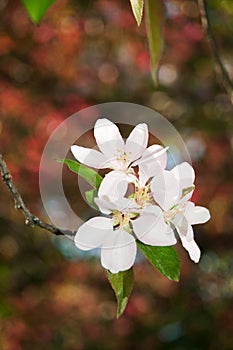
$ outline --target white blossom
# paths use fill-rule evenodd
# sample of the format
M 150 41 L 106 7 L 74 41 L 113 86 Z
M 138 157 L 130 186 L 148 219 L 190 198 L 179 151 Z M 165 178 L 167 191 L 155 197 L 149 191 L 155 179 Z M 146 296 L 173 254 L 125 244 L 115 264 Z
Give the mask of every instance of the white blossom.
M 140 158 L 142 157 L 141 162 L 148 164 L 149 162 L 153 163 L 155 159 L 165 153 L 166 149 L 160 146 L 156 147 L 150 147 L 146 149 L 148 141 L 148 126 L 144 123 L 140 123 L 133 129 L 128 138 L 124 141 L 117 126 L 114 123 L 107 119 L 103 118 L 96 121 L 94 128 L 94 136 L 98 147 L 100 151 L 75 145 L 71 146 L 71 150 L 75 158 L 80 162 L 85 165 L 99 169 L 109 168 L 120 171 L 127 172 L 130 166 L 135 166 L 140 164 Z
M 170 170 L 166 170 L 167 160 L 167 148 L 155 144 L 147 148 L 148 138 L 148 126 L 144 123 L 138 124 L 132 131 L 128 138 L 124 141 L 117 126 L 107 119 L 98 119 L 94 127 L 94 134 L 99 151 L 75 145 L 71 147 L 72 153 L 79 162 L 98 169 L 113 169 L 105 175 L 98 191 L 98 196 L 95 201 L 102 215 L 90 219 L 79 228 L 75 236 L 75 245 L 82 250 L 88 250 L 99 247 L 101 248 L 101 265 L 113 273 L 130 269 L 134 263 L 137 250 L 136 240 L 140 240 L 143 244 L 154 246 L 170 246 L 176 244 L 176 237 L 179 236 L 184 247 L 188 252 L 193 261 L 198 262 L 200 258 L 200 250 L 194 239 L 194 235 L 192 225 L 206 222 L 211 218 L 208 209 L 194 204 L 191 199 L 194 188 L 195 175 L 192 166 L 186 162 L 181 163 Z
M 175 235 L 164 233 L 164 230 L 151 233 L 150 227 L 155 224 L 159 226 L 159 223 L 165 227 L 164 221 L 159 218 L 159 221 L 152 216 L 153 222 L 149 222 L 143 227 L 137 226 L 132 233 L 131 226 L 136 222 L 145 214 L 142 211 L 140 214 L 140 207 L 134 199 L 125 197 L 128 185 L 127 175 L 121 172 L 114 171 L 106 175 L 102 182 L 98 193 L 98 197 L 95 201 L 102 213 L 109 216 L 105 217 L 99 216 L 91 219 L 84 223 L 78 230 L 75 237 L 75 243 L 77 247 L 83 250 L 89 250 L 94 248 L 101 247 L 101 263 L 103 267 L 109 270 L 113 273 L 130 269 L 134 263 L 137 250 L 136 239 L 140 239 L 143 243 L 153 245 L 163 246 L 172 245 L 176 243 Z
M 169 171 L 165 170 L 152 180 L 150 186 L 155 202 L 161 207 L 156 206 L 156 210 L 153 210 L 153 206 L 145 209 L 146 212 L 149 212 L 158 217 L 162 218 L 167 227 L 166 233 L 172 231 L 177 232 L 185 249 L 189 252 L 190 257 L 193 261 L 198 262 L 200 258 L 200 250 L 195 241 L 192 226 L 193 225 L 207 222 L 210 218 L 210 213 L 205 207 L 197 206 L 192 202 L 190 201 L 194 188 L 194 180 L 195 176 L 194 171 L 191 165 L 185 162 L 178 165 Z

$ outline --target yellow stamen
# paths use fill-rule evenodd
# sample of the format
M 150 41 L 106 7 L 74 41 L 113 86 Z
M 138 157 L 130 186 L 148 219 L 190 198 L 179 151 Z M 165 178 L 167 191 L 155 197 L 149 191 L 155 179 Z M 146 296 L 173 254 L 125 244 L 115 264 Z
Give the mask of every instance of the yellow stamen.
M 115 154 L 116 158 L 116 160 L 117 160 L 123 163 L 124 164 L 129 161 L 129 159 L 131 152 L 129 152 L 127 153 L 121 150 L 117 149 L 118 154 Z
M 113 217 L 114 222 L 113 226 L 119 228 L 124 227 L 122 226 L 128 225 L 131 217 L 131 214 L 129 213 L 124 214 L 120 212 L 116 211 L 118 212 L 114 212 Z
M 136 192 L 135 193 L 134 200 L 135 198 L 136 203 L 140 205 L 140 206 L 144 206 L 150 204 L 151 202 L 151 195 L 150 191 L 149 186 L 145 186 L 145 187 L 138 188 Z

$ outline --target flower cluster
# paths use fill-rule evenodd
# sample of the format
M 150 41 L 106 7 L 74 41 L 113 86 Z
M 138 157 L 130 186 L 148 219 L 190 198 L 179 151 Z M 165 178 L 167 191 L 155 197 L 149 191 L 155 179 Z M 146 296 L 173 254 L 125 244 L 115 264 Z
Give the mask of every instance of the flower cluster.
M 188 252 L 193 261 L 198 262 L 200 258 L 200 250 L 195 241 L 192 225 L 207 222 L 210 217 L 209 211 L 203 207 L 197 206 L 190 200 L 193 192 L 195 175 L 192 166 L 186 162 L 181 163 L 170 170 L 166 170 L 167 162 L 167 149 L 157 144 L 147 147 L 148 141 L 148 126 L 144 123 L 138 124 L 132 131 L 125 142 L 122 137 L 117 126 L 107 119 L 98 119 L 94 128 L 94 134 L 99 151 L 74 145 L 70 148 L 76 159 L 83 164 L 99 169 L 112 169 L 104 177 L 98 190 L 98 196 L 94 199 L 102 215 L 92 218 L 83 224 L 78 230 L 75 237 L 75 245 L 82 250 L 89 250 L 101 246 L 101 262 L 103 267 L 114 273 L 130 269 L 135 261 L 137 249 L 136 241 L 140 240 L 144 244 L 154 246 L 170 246 L 176 244 L 178 236 L 183 246 Z

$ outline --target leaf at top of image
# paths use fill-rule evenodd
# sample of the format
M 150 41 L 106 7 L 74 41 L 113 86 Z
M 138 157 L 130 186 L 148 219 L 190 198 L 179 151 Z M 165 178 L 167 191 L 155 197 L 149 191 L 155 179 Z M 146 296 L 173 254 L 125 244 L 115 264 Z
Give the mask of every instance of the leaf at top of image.
M 22 0 L 22 2 L 24 5 L 30 18 L 35 24 L 39 24 L 41 20 L 44 16 L 48 9 L 56 0 Z
M 131 5 L 134 16 L 136 20 L 138 26 L 140 26 L 142 18 L 143 10 L 144 0 L 130 0 Z
M 146 25 L 148 41 L 150 53 L 151 69 L 152 78 L 155 84 L 158 85 L 157 71 L 159 60 L 162 54 L 164 45 L 163 32 L 163 27 L 165 19 L 165 6 L 162 0 L 145 0 L 145 5 Z

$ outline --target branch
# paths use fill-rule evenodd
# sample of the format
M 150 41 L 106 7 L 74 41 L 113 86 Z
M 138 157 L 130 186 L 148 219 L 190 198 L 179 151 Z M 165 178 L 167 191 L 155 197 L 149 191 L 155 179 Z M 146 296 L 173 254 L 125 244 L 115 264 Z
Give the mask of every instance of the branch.
M 0 171 L 2 178 L 3 181 L 6 185 L 11 193 L 12 196 L 14 200 L 15 206 L 15 208 L 21 210 L 25 218 L 25 224 L 31 227 L 33 227 L 37 226 L 50 232 L 56 235 L 62 235 L 66 236 L 72 240 L 75 234 L 75 233 L 71 231 L 67 230 L 63 230 L 56 227 L 50 224 L 46 223 L 36 216 L 29 211 L 25 204 L 12 179 L 11 173 L 10 172 L 3 158 L 2 154 L 0 154 Z
M 211 28 L 210 20 L 208 12 L 206 0 L 197 0 L 200 13 L 202 26 L 205 32 L 210 44 L 210 46 L 215 63 L 215 69 L 218 76 L 220 80 L 222 85 L 226 91 L 229 97 L 232 104 L 233 104 L 233 84 L 225 67 L 219 55 L 217 43 Z

